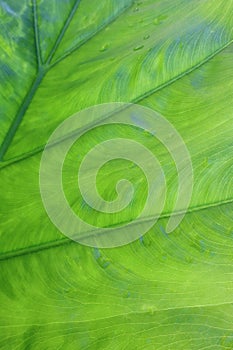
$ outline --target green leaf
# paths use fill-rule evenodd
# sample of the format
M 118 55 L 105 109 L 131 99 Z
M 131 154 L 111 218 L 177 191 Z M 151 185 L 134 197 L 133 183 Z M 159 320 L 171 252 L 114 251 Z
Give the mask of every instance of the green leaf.
M 155 349 L 233 349 L 233 277 L 232 270 L 233 216 L 233 167 L 232 158 L 233 96 L 233 2 L 220 0 L 193 1 L 181 0 L 147 0 L 141 1 L 121 0 L 101 1 L 95 0 L 67 1 L 19 0 L 0 1 L 0 103 L 1 109 L 0 124 L 0 180 L 0 245 L 1 272 L 0 276 L 1 324 L 0 348 L 5 349 Z M 175 165 L 165 148 L 150 135 L 135 128 L 119 125 L 93 129 L 72 150 L 64 165 L 64 178 L 66 195 L 74 211 L 95 225 L 106 226 L 106 218 L 85 206 L 76 186 L 76 175 L 73 168 L 75 154 L 79 151 L 80 160 L 96 143 L 119 136 L 139 141 L 155 154 L 163 167 L 167 182 L 167 200 L 161 217 L 151 230 L 139 240 L 123 247 L 101 250 L 80 245 L 63 236 L 49 219 L 42 204 L 39 186 L 39 170 L 42 151 L 50 135 L 59 124 L 71 115 L 95 104 L 120 101 L 137 103 L 160 113 L 175 127 L 182 137 L 191 155 L 194 174 L 193 194 L 188 212 L 178 228 L 168 236 L 165 231 L 167 221 L 173 209 L 177 191 L 177 177 Z M 133 208 L 108 220 L 107 225 L 114 225 L 133 220 L 142 207 L 146 188 L 144 175 L 128 163 L 128 178 L 134 185 L 136 195 Z M 116 179 L 124 177 L 126 165 L 123 159 L 102 168 L 96 181 L 102 196 L 110 200 L 114 199 Z

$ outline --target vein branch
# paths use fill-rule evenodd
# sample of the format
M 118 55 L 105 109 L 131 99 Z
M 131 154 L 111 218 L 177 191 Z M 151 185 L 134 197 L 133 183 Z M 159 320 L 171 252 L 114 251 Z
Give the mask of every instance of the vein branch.
M 35 253 L 45 250 L 53 248 L 70 244 L 77 244 L 77 242 L 67 237 L 63 237 L 59 239 L 55 239 L 44 243 L 41 243 L 23 248 L 17 249 L 16 250 L 2 253 L 0 253 L 0 261 L 18 257 L 24 255 Z M 211 208 L 215 208 L 219 206 L 230 205 L 233 203 L 233 198 L 229 198 L 229 199 L 211 203 L 203 205 L 197 205 L 188 209 L 186 212 L 186 215 L 189 214 L 202 211 Z M 174 213 L 165 213 L 161 215 L 158 219 L 159 220 L 163 219 L 168 218 L 172 215 L 180 215 L 181 212 Z M 154 217 L 147 217 L 143 222 L 154 221 Z M 120 222 L 121 225 L 128 223 L 125 221 Z M 95 235 L 95 230 L 88 235 L 90 236 L 94 233 Z M 137 225 L 141 222 L 135 222 L 135 225 Z M 73 237 L 76 238 L 78 237 Z
M 32 0 L 33 8 L 33 15 L 34 33 L 35 39 L 36 53 L 38 66 L 38 70 L 39 70 L 43 63 L 42 60 L 40 45 L 39 35 L 38 24 L 37 7 L 36 0 Z
M 55 53 L 63 38 L 68 27 L 74 16 L 79 5 L 81 1 L 82 0 L 77 0 L 74 5 L 70 12 L 70 13 L 63 27 L 60 32 L 50 53 L 46 62 L 47 65 L 49 65 Z
M 72 19 L 77 8 L 81 0 L 77 0 L 69 15 L 67 20 L 57 39 L 53 48 L 50 53 L 49 58 L 45 65 L 42 61 L 39 38 L 37 7 L 36 0 L 32 0 L 33 18 L 34 28 L 35 46 L 36 50 L 37 64 L 38 68 L 37 75 L 32 83 L 30 88 L 23 101 L 15 117 L 12 122 L 4 140 L 0 147 L 0 161 L 2 161 L 9 147 L 28 108 L 40 84 L 48 69 L 47 66 L 56 51 L 57 48 L 60 43 L 69 24 Z
M 42 63 L 41 52 L 39 42 L 39 35 L 36 0 L 32 0 L 33 4 L 33 13 L 34 23 L 35 41 L 38 64 L 38 73 L 32 84 L 30 89 L 25 98 L 16 115 L 0 148 L 0 161 L 2 161 L 23 118 L 25 113 L 33 98 L 43 78 L 48 70 L 71 54 L 81 46 L 102 30 L 108 25 L 114 21 L 127 10 L 128 10 L 130 6 L 126 8 L 109 22 L 100 27 L 99 30 L 75 47 L 52 63 L 51 62 L 58 47 L 61 42 L 70 23 L 81 1 L 82 0 L 77 0 L 74 5 L 50 53 L 46 62 Z M 148 91 L 144 94 L 129 102 L 135 103 L 140 101 L 154 93 L 177 81 L 179 79 L 195 70 L 207 62 L 227 47 L 233 43 L 233 40 L 231 40 L 200 62 L 180 74 L 160 85 Z M 7 166 L 31 156 L 43 150 L 44 144 L 31 151 L 20 155 L 21 156 L 9 159 L 1 168 Z M 134 2 L 131 3 L 131 7 L 132 5 Z
M 43 71 L 39 71 L 38 75 L 37 76 L 34 80 L 29 91 L 24 100 L 17 113 L 15 118 L 12 123 L 1 146 L 0 149 L 0 161 L 4 159 L 3 158 L 9 147 L 14 137 L 28 107 L 39 85 L 42 80 L 44 75 Z
M 116 15 L 112 17 L 109 21 L 107 21 L 100 26 L 97 31 L 96 31 L 91 34 L 86 38 L 80 42 L 75 46 L 70 49 L 70 50 L 66 52 L 61 56 L 57 58 L 57 60 L 52 63 L 50 67 L 51 68 L 59 63 L 76 51 L 85 44 L 98 34 L 109 25 L 111 24 L 118 18 L 128 10 L 131 8 L 134 3 L 135 2 L 131 2 L 130 5 L 127 6 L 123 8 L 123 10 Z

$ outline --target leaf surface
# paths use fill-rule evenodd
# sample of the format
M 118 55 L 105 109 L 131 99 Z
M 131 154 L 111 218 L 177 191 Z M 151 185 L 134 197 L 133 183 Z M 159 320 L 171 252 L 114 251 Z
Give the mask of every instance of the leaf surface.
M 232 138 L 233 116 L 233 29 L 233 1 L 163 1 L 147 0 L 139 2 L 115 0 L 109 1 L 14 1 L 0 1 L 1 32 L 0 47 L 1 162 L 0 167 L 1 191 L 0 197 L 1 321 L 1 348 L 6 349 L 165 349 L 233 349 L 232 309 L 233 295 L 232 245 L 233 241 L 233 189 Z M 74 191 L 77 176 L 72 175 L 74 155 L 78 152 L 82 157 L 95 143 L 117 136 L 138 140 L 151 150 L 159 159 L 166 175 L 168 195 L 164 210 L 156 225 L 141 239 L 124 247 L 104 250 L 81 246 L 62 235 L 50 221 L 42 205 L 39 188 L 39 169 L 42 150 L 53 130 L 64 120 L 74 113 L 92 105 L 115 101 L 133 102 L 151 108 L 167 118 L 182 136 L 191 155 L 194 173 L 194 188 L 189 210 L 179 227 L 170 236 L 165 233 L 166 223 L 174 205 L 177 188 L 177 176 L 174 163 L 165 148 L 149 135 L 134 128 L 118 126 L 94 129 L 80 141 L 65 163 L 64 173 L 66 195 L 74 210 L 92 223 L 102 226 L 133 220 L 143 203 L 145 188 L 143 175 L 129 163 L 127 169 L 137 195 L 133 208 L 106 221 L 106 217 L 90 211 L 90 207 L 84 206 L 79 191 Z M 125 174 L 125 164 L 123 160 L 104 168 L 98 179 L 98 186 L 107 199 L 114 197 L 114 181 Z

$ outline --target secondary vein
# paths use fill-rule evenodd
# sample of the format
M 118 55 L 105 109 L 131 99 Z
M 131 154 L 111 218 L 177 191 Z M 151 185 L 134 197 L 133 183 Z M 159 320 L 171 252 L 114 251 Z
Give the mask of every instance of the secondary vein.
M 32 0 L 33 2 L 33 16 L 34 32 L 35 40 L 36 52 L 38 67 L 38 72 L 42 64 L 42 59 L 40 45 L 39 34 L 38 25 L 37 8 L 36 0 Z
M 233 40 L 231 40 L 225 44 L 217 50 L 195 65 L 171 79 L 156 87 L 148 91 L 144 94 L 137 97 L 133 100 L 128 102 L 131 103 L 137 103 L 148 97 L 154 93 L 161 90 L 166 87 L 174 83 L 185 76 L 191 73 L 209 61 L 222 51 L 232 44 Z M 13 157 L 1 164 L 0 162 L 0 170 L 31 157 L 39 153 L 44 150 L 44 145 L 41 145 L 31 151 L 27 152 L 24 153 L 17 157 Z M 1 148 L 0 149 L 0 161 L 1 161 L 8 147 L 2 153 L 1 149 L 4 145 L 4 141 Z
M 37 253 L 43 250 L 44 250 L 57 247 L 64 245 L 71 244 L 77 244 L 77 242 L 70 239 L 70 238 L 66 237 L 64 238 L 56 239 L 48 242 L 42 243 L 32 246 L 30 246 L 12 251 L 11 251 L 4 253 L 0 253 L 0 261 L 2 261 L 13 258 L 33 253 Z M 233 198 L 232 198 L 225 200 L 198 206 L 196 206 L 189 208 L 186 212 L 186 214 L 190 214 L 196 212 L 219 206 L 231 204 L 233 203 Z M 164 219 L 170 217 L 171 213 L 170 213 L 165 213 L 160 216 L 158 220 Z M 148 217 L 143 221 L 149 221 L 154 220 L 154 218 Z M 182 212 L 178 212 L 176 213 L 172 213 L 174 215 L 178 215 Z M 123 224 L 126 222 L 121 222 L 118 224 Z M 138 224 L 138 222 L 134 224 Z
M 51 51 L 46 62 L 47 65 L 49 65 L 55 53 L 63 38 L 68 27 L 69 27 L 70 23 L 72 20 L 81 1 L 82 0 L 77 0 L 74 5 L 62 29 L 59 34 Z

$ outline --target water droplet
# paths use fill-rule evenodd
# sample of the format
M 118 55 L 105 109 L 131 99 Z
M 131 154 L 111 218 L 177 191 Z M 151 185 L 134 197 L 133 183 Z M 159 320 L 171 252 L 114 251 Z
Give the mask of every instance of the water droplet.
M 136 12 L 139 11 L 139 8 L 137 7 L 132 11 Z
M 99 51 L 102 52 L 106 51 L 108 49 L 109 45 L 110 44 L 104 44 L 100 49 Z
M 137 51 L 143 48 L 145 46 L 143 45 L 139 45 L 135 47 L 134 50 L 135 51 Z
M 149 35 L 145 35 L 143 39 L 146 40 L 151 36 Z
M 167 17 L 166 15 L 161 15 L 157 17 L 156 17 L 153 22 L 154 25 L 157 25 L 163 22 Z

